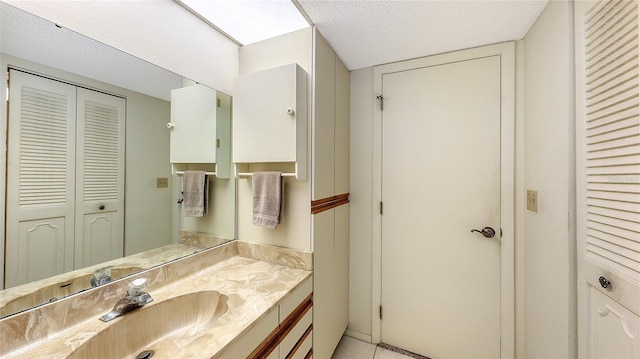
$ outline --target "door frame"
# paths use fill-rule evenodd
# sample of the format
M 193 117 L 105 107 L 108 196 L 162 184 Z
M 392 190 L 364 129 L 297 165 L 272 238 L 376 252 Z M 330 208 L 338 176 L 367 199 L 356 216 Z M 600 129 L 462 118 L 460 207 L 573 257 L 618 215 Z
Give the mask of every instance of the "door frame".
M 383 76 L 391 73 L 499 55 L 501 63 L 500 74 L 501 74 L 500 165 L 501 194 L 500 207 L 502 236 L 501 241 L 501 306 L 501 358 L 513 358 L 515 353 L 515 197 L 515 76 L 515 42 L 508 42 L 499 44 L 448 53 L 373 67 L 373 93 L 377 96 L 382 94 Z M 382 321 L 379 316 L 382 294 L 382 223 L 378 205 L 373 205 L 372 213 L 372 341 L 378 344 L 381 340 Z M 379 203 L 382 199 L 382 113 L 379 101 L 373 101 L 373 203 Z

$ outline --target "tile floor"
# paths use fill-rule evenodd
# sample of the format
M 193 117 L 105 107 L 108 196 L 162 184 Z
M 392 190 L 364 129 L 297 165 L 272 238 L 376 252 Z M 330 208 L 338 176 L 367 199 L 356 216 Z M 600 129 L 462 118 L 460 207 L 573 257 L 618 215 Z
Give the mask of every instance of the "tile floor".
M 411 358 L 377 346 L 373 344 L 367 343 L 347 336 L 343 336 L 331 359 L 411 359 Z

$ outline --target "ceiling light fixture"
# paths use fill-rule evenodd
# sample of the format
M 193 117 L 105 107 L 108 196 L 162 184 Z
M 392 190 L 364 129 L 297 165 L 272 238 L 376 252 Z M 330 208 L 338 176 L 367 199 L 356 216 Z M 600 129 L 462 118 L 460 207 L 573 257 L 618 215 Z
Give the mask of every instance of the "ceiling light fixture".
M 205 20 L 243 46 L 298 30 L 311 26 L 292 1 L 288 0 L 175 0 L 180 4 Z

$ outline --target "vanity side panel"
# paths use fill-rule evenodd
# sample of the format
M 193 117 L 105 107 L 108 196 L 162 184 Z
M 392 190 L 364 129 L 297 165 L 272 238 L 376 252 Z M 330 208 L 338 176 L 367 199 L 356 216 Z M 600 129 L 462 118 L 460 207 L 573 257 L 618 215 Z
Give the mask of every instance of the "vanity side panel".
M 272 230 L 257 226 L 252 223 L 252 183 L 250 178 L 238 178 L 238 238 L 242 241 L 292 248 L 308 251 L 313 250 L 310 237 L 311 180 L 299 181 L 294 178 L 288 177 L 283 179 L 284 183 L 284 205 L 281 222 L 276 229 Z M 312 29 L 308 28 L 267 40 L 241 47 L 239 51 L 239 74 L 242 75 L 288 64 L 297 63 L 307 74 L 307 103 L 311 105 L 313 80 L 312 57 L 313 40 Z M 311 141 L 308 140 L 307 163 L 311 163 Z M 311 120 L 312 108 L 308 105 L 307 118 Z M 308 125 L 307 135 L 310 139 L 312 126 Z M 268 163 L 263 170 L 270 170 Z M 239 147 L 243 144 L 233 144 Z
M 313 323 L 314 327 L 313 344 L 315 356 L 319 358 L 330 358 L 338 342 L 334 340 L 335 324 L 337 317 L 335 297 L 334 289 L 336 284 L 334 280 L 335 276 L 334 258 L 335 246 L 334 240 L 335 230 L 335 209 L 332 209 L 313 215 L 315 249 L 314 250 L 314 271 L 313 288 L 314 292 Z

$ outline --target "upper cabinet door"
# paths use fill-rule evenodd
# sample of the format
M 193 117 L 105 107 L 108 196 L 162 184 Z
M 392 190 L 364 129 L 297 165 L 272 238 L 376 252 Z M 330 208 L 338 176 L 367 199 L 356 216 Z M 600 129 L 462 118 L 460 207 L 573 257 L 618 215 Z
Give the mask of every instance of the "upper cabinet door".
M 215 90 L 202 85 L 195 85 L 172 90 L 171 95 L 171 122 L 168 127 L 170 128 L 170 163 L 216 163 L 216 157 L 217 138 L 216 127 L 217 94 Z
M 234 81 L 233 134 L 233 143 L 242 145 L 233 147 L 233 162 L 238 163 L 287 162 L 298 162 L 306 160 L 307 134 L 307 84 L 306 73 L 297 63 L 283 66 L 238 77 Z

